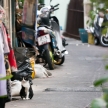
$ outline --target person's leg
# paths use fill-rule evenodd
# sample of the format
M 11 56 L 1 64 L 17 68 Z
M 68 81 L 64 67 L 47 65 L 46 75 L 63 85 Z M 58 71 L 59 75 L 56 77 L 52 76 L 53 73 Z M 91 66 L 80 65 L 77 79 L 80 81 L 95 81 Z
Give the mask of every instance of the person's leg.
M 5 100 L 7 99 L 3 98 L 0 98 L 0 108 L 5 108 Z

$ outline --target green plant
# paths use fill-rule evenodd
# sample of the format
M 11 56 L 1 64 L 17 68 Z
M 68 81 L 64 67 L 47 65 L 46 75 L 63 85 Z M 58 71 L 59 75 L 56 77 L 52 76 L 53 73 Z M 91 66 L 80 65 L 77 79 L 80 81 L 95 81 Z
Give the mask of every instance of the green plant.
M 0 77 L 0 81 L 3 80 L 7 80 L 13 77 L 11 76 L 13 75 L 8 75 L 4 77 L 3 78 L 1 74 Z M 0 98 L 4 98 L 8 96 L 6 96 L 0 96 Z
M 44 2 L 44 0 L 39 0 L 39 3 L 43 4 Z
M 88 24 L 89 22 L 89 26 L 92 26 L 97 13 L 99 12 L 103 12 L 101 13 L 106 14 L 106 9 L 108 9 L 108 0 L 90 0 L 91 2 L 92 7 L 96 8 L 92 10 L 89 12 L 90 21 L 89 19 L 87 22 Z M 107 28 L 104 27 L 102 30 L 102 34 L 106 34 L 107 32 Z M 102 24 L 104 25 L 102 26 L 107 26 L 108 28 L 108 22 L 106 22 Z
M 101 87 L 103 93 L 101 97 L 99 98 L 94 99 L 91 103 L 91 104 L 90 108 L 108 108 L 108 76 L 104 76 L 106 77 L 103 77 L 95 81 L 94 84 L 95 87 Z M 107 66 L 106 64 L 105 69 L 108 70 L 108 65 Z M 107 83 L 107 84 L 105 87 L 104 84 Z
M 12 76 L 13 75 L 8 75 L 5 77 L 0 77 L 0 80 L 6 80 L 11 78 Z M 0 76 L 2 76 L 1 74 Z
M 101 78 L 100 79 L 95 81 L 94 84 L 95 88 L 96 87 L 100 86 L 102 89 L 103 95 L 99 98 L 94 99 L 91 104 L 90 108 L 108 108 L 108 88 L 102 85 L 107 82 L 108 82 L 108 76 L 105 77 Z

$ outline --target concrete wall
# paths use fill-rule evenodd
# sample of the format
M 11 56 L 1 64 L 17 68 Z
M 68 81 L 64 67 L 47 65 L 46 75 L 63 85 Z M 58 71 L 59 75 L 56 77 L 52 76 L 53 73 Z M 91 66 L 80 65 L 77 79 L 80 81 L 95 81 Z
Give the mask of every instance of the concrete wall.
M 68 5 L 70 0 L 52 0 L 51 4 L 54 5 L 58 4 L 57 3 L 61 4 L 59 6 L 59 10 L 55 11 L 54 14 L 59 20 L 60 24 L 61 27 L 62 25 L 62 29 L 65 30 L 66 26 L 67 12 Z M 48 5 L 50 4 L 50 0 L 45 0 L 45 4 Z

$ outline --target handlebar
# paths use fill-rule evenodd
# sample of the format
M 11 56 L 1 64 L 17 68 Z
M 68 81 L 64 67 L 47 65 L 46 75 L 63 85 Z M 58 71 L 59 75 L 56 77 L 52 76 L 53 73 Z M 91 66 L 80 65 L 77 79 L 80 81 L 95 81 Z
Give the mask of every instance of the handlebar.
M 57 8 L 52 11 L 55 11 L 59 9 L 60 8 Z
M 60 8 L 54 8 L 56 7 L 60 5 L 61 4 L 56 4 L 55 6 L 51 6 L 51 10 L 50 8 L 51 12 L 53 12 L 59 9 Z
M 56 7 L 60 5 L 61 4 L 56 4 L 56 5 L 52 7 Z
M 52 4 L 51 9 L 53 9 L 61 4 L 56 4 L 54 7 Z

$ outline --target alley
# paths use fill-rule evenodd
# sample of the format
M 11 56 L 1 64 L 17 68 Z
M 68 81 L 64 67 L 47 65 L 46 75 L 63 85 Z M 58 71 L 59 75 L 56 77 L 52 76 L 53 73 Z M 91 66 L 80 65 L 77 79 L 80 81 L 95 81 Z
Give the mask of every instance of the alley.
M 98 46 L 85 44 L 82 44 L 80 40 L 70 39 L 72 38 L 67 38 L 67 40 L 69 44 L 66 49 L 70 52 L 68 53 L 70 54 L 66 55 L 66 59 L 65 63 L 61 66 L 55 66 L 55 70 L 51 70 L 52 76 L 48 78 L 36 79 L 33 80 L 34 86 L 33 84 L 34 92 L 34 96 L 32 100 L 21 100 L 19 97 L 19 100 L 13 101 L 6 104 L 6 108 L 85 108 L 90 104 L 91 100 L 97 97 L 100 97 L 101 95 L 100 88 L 95 88 L 93 87 L 93 83 L 94 81 L 102 76 L 108 75 L 106 74 L 108 73 L 104 68 L 107 61 L 104 60 L 105 56 L 108 55 L 108 51 L 107 47 Z

